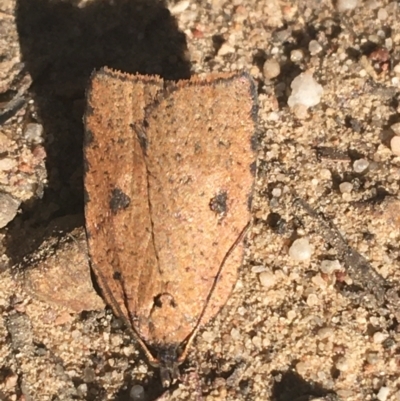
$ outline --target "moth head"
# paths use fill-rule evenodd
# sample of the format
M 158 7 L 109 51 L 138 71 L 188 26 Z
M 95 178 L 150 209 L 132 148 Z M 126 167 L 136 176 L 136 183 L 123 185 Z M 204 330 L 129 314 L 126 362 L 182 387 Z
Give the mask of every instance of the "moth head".
M 160 376 L 162 385 L 164 388 L 168 388 L 177 381 L 180 377 L 179 368 L 178 368 L 181 363 L 178 359 L 178 346 L 170 346 L 169 347 L 160 349 L 158 353 L 157 358 L 151 364 L 155 367 L 160 368 Z

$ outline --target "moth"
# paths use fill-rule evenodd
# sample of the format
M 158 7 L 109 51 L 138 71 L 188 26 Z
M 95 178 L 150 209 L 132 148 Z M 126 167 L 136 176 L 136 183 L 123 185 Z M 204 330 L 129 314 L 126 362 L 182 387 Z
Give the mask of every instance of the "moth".
M 254 178 L 255 153 L 253 144 L 257 109 L 254 83 L 247 74 L 212 74 L 203 79 L 195 77 L 185 81 L 170 82 L 155 76 L 130 75 L 105 68 L 93 74 L 87 94 L 87 110 L 85 116 L 85 217 L 91 265 L 106 301 L 126 325 L 143 349 L 151 365 L 159 367 L 162 384 L 166 388 L 179 377 L 179 369 L 199 328 L 215 316 L 228 299 L 234 285 L 243 256 L 243 243 L 250 221 L 250 202 Z

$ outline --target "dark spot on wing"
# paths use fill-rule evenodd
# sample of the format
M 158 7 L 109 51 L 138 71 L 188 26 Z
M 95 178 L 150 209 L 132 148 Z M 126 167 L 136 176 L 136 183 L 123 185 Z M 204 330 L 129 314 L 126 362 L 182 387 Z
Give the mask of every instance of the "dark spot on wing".
M 113 213 L 117 213 L 119 210 L 124 209 L 128 207 L 131 201 L 130 197 L 124 193 L 121 189 L 117 188 L 116 188 L 112 190 L 111 197 L 109 204 L 111 209 Z
M 227 210 L 227 191 L 226 193 L 225 191 L 218 194 L 211 199 L 209 205 L 211 210 L 218 214 L 222 215 L 226 214 Z

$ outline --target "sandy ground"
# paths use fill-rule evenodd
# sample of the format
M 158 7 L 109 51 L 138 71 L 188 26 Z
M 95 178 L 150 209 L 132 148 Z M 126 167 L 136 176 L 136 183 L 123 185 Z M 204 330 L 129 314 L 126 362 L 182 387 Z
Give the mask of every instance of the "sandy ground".
M 153 1 L 94 1 L 0 0 L 0 101 L 2 105 L 0 139 L 0 179 L 3 221 L 11 218 L 19 206 L 19 214 L 3 229 L 0 286 L 0 400 L 127 400 L 133 384 L 144 388 L 143 400 L 317 400 L 400 400 L 399 301 L 400 158 L 389 147 L 400 120 L 400 20 L 396 2 L 369 0 L 349 11 L 338 11 L 330 1 L 283 2 L 262 0 L 206 1 L 184 1 L 169 4 Z M 105 65 L 128 72 L 162 75 L 166 79 L 184 79 L 193 73 L 248 70 L 258 84 L 260 149 L 253 207 L 254 218 L 244 263 L 234 293 L 220 314 L 199 333 L 186 364 L 182 366 L 183 380 L 165 393 L 160 387 L 158 371 L 149 367 L 141 350 L 97 295 L 91 284 L 83 234 L 82 148 L 84 93 L 91 70 Z M 287 105 L 291 81 L 303 71 L 310 71 L 324 90 L 320 103 L 309 110 L 291 110 Z M 298 262 L 288 255 L 292 243 L 303 236 L 313 250 L 310 258 Z M 367 169 L 359 172 L 353 162 L 367 161 Z M 266 61 L 273 59 L 280 68 L 278 76 Z

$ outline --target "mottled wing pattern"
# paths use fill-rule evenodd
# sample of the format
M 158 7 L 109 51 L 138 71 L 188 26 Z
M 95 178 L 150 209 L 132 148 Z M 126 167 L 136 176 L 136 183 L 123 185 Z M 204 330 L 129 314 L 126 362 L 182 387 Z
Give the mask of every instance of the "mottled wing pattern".
M 253 115 L 254 105 L 252 81 L 245 75 L 214 75 L 208 80 L 193 79 L 176 83 L 165 83 L 155 78 L 131 76 L 106 70 L 95 75 L 88 96 L 89 110 L 86 116 L 87 140 L 85 151 L 87 166 L 85 185 L 88 196 L 86 215 L 90 254 L 94 270 L 107 300 L 118 314 L 123 314 L 143 340 L 152 345 L 161 346 L 180 343 L 191 333 L 205 305 L 219 269 L 224 260 L 222 273 L 205 312 L 203 323 L 212 318 L 225 303 L 236 281 L 237 270 L 242 261 L 243 243 L 238 244 L 226 260 L 224 258 L 249 221 L 249 199 L 252 190 L 253 176 L 250 170 L 255 157 L 250 144 L 255 131 Z

